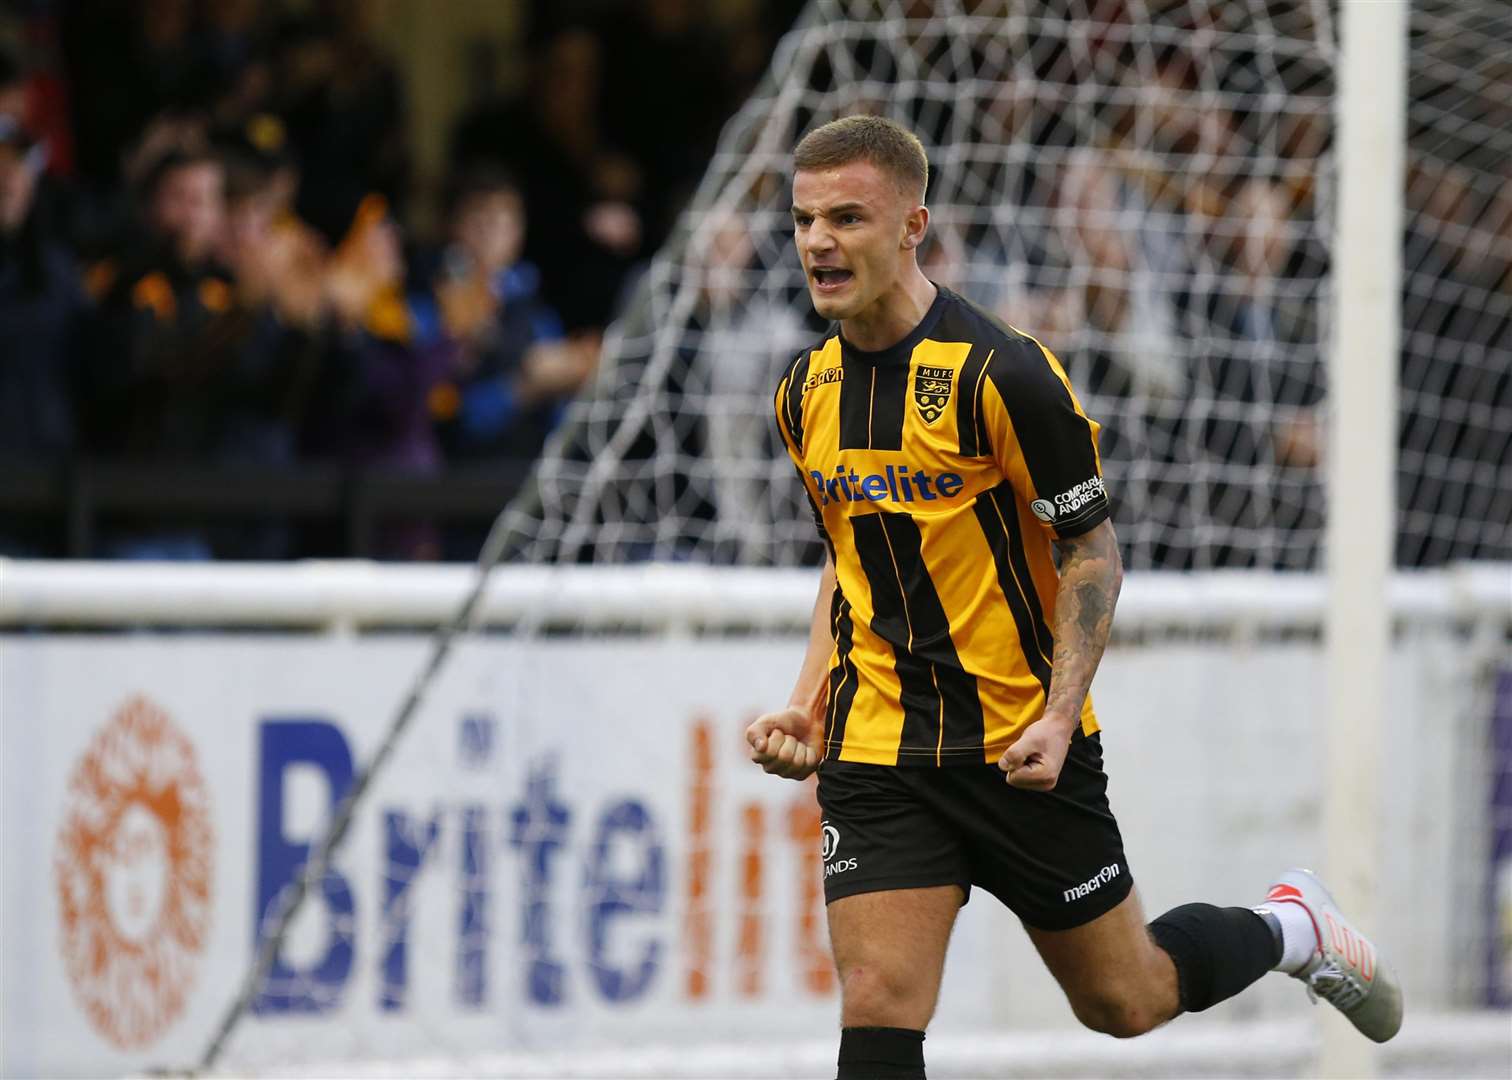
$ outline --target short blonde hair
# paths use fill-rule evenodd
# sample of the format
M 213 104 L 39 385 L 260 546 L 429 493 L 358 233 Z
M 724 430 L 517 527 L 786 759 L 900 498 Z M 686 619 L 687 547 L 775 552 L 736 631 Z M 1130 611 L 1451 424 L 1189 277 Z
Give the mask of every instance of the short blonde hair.
M 916 194 L 919 202 L 923 203 L 928 181 L 928 160 L 920 140 L 904 126 L 887 118 L 868 115 L 852 115 L 826 123 L 805 135 L 794 150 L 794 167 L 797 172 L 837 167 L 859 160 L 870 162 L 892 178 L 904 194 Z

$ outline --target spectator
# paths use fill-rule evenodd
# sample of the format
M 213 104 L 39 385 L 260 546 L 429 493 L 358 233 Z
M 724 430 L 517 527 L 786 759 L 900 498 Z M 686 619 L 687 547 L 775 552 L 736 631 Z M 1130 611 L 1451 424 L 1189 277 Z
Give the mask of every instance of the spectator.
M 1192 483 L 1164 480 L 1176 471 L 1171 468 L 1185 451 L 1186 439 L 1181 427 L 1191 375 L 1179 330 L 1178 296 L 1186 276 L 1161 262 L 1172 252 L 1164 243 L 1151 250 L 1143 226 L 1150 212 L 1140 192 L 1130 186 L 1105 153 L 1086 149 L 1072 154 L 1054 182 L 1053 228 L 1046 236 L 1048 275 L 1066 283 L 1025 303 L 1020 311 L 1001 309 L 1004 318 L 1043 339 L 1064 360 L 1074 383 L 1103 427 L 1099 450 L 1110 471 L 1126 474 L 1153 459 L 1163 464 L 1146 488 L 1158 509 L 1115 502 L 1123 542 L 1133 547 L 1154 543 L 1160 560 L 1176 564 L 1201 542 L 1193 538 L 1148 534 L 1152 520 L 1172 520 L 1178 507 L 1194 499 Z
M 253 306 L 266 304 L 284 325 L 306 331 L 318 329 L 325 315 L 324 274 L 328 250 L 318 232 L 294 215 L 293 198 L 298 186 L 298 175 L 291 160 L 283 151 L 282 125 L 276 118 L 263 114 L 252 117 L 241 130 L 224 134 L 220 140 L 228 165 L 228 217 L 219 258 L 234 271 L 240 296 Z
M 10 115 L 0 114 L 0 343 L 0 456 L 36 461 L 55 461 L 70 452 L 74 438 L 70 385 L 76 356 L 77 330 L 85 305 L 69 252 L 50 235 L 35 208 L 38 181 L 43 165 L 42 150 Z M 0 530 L 0 554 L 36 553 L 45 549 L 46 540 L 39 532 L 8 525 Z
M 1264 176 L 1242 182 L 1219 221 L 1208 226 L 1218 273 L 1208 276 L 1217 285 L 1193 299 L 1203 307 L 1193 325 L 1207 345 L 1193 357 L 1193 379 L 1211 405 L 1191 416 L 1198 464 L 1211 482 L 1203 486 L 1216 561 L 1223 565 L 1258 565 L 1278 569 L 1307 569 L 1316 559 L 1314 539 L 1321 527 L 1321 492 L 1318 481 L 1322 435 L 1314 408 L 1323 391 L 1316 349 L 1307 346 L 1317 333 L 1310 313 L 1315 285 L 1290 274 L 1299 240 L 1289 188 Z
M 456 345 L 445 339 L 417 340 L 414 321 L 403 299 L 405 271 L 401 235 L 382 196 L 372 195 L 362 201 L 349 230 L 325 268 L 322 300 L 328 344 L 326 368 L 319 393 L 321 412 L 309 428 L 307 451 L 351 464 L 421 475 L 439 474 L 443 461 L 442 450 L 432 424 L 429 404 L 433 394 L 454 368 Z M 440 553 L 438 533 L 428 521 L 393 522 L 377 539 L 379 557 L 399 559 L 435 559 Z
M 205 148 L 171 150 L 149 167 L 143 183 L 141 242 L 127 247 L 107 272 L 110 279 L 92 335 L 87 359 L 86 416 L 92 449 L 114 457 L 187 462 L 206 460 L 217 438 L 222 358 L 232 294 L 229 278 L 212 260 L 224 221 L 224 172 L 220 161 Z M 199 523 L 182 522 L 150 535 L 131 528 L 107 541 L 107 555 L 129 558 L 210 558 L 208 541 Z M 96 271 L 97 282 L 107 275 Z
M 235 242 L 227 242 L 226 167 L 221 157 L 203 146 L 192 144 L 171 151 L 147 169 L 142 191 L 141 234 L 112 266 L 87 354 L 87 416 L 92 448 L 115 459 L 179 463 L 292 466 L 297 448 L 297 423 L 311 383 L 312 346 L 309 327 L 283 320 L 258 292 L 254 269 L 270 260 L 255 204 L 256 187 L 238 180 Z M 181 521 L 163 530 L 144 530 L 130 522 L 107 539 L 106 552 L 117 557 L 205 558 L 213 552 L 242 558 L 286 555 L 287 538 L 277 526 L 212 536 L 202 521 Z M 220 261 L 222 253 L 232 258 L 232 268 Z
M 440 254 L 430 291 L 411 301 L 425 334 L 450 338 L 460 346 L 452 379 L 433 400 L 442 436 L 452 459 L 534 460 L 569 399 L 577 393 L 596 370 L 599 336 L 588 332 L 566 338 L 559 317 L 540 297 L 538 270 L 520 257 L 527 226 L 523 199 L 513 180 L 503 174 L 484 170 L 467 174 L 454 183 L 447 214 L 449 242 Z
M 642 177 L 633 162 L 604 139 L 599 129 L 598 105 L 602 58 L 602 42 L 587 29 L 571 28 L 556 33 L 539 48 L 532 65 L 529 91 L 524 102 L 487 102 L 462 118 L 454 134 L 452 160 L 458 172 L 479 165 L 503 168 L 520 177 L 534 223 L 526 239 L 525 255 L 542 270 L 544 295 L 571 329 L 599 329 L 608 323 L 628 270 L 643 250 Z
M 236 331 L 227 348 L 239 351 L 240 385 L 228 386 L 227 408 L 215 460 L 220 464 L 292 469 L 296 466 L 300 436 L 308 422 L 323 365 L 322 304 L 323 251 L 311 229 L 284 217 L 283 163 L 274 155 L 257 153 L 249 143 L 222 146 L 226 169 L 226 215 L 217 257 L 233 278 Z M 287 523 L 280 520 L 263 520 L 252 525 L 211 531 L 218 557 L 268 558 L 290 555 L 295 537 Z
M 765 561 L 786 538 L 776 536 L 772 524 L 783 517 L 779 509 L 790 495 L 791 467 L 771 422 L 769 394 L 795 353 L 824 333 L 821 325 L 803 320 L 799 306 L 785 296 L 756 289 L 763 275 L 751 223 L 734 213 L 714 213 L 702 221 L 691 245 L 700 278 L 699 300 L 690 320 L 687 385 L 668 389 L 691 397 L 706 395 L 696 406 L 705 430 L 698 441 L 709 462 L 699 479 L 712 523 L 716 560 L 746 563 Z
M 1512 486 L 1507 480 L 1512 447 L 1512 301 L 1512 178 L 1495 181 L 1429 155 L 1416 153 L 1409 158 L 1406 208 L 1398 491 L 1400 513 L 1396 557 L 1401 565 L 1438 565 L 1460 558 L 1506 558 L 1512 543 Z
M 1087 352 L 1089 360 L 1078 381 L 1091 395 L 1171 397 L 1180 391 L 1186 373 L 1176 343 L 1177 315 L 1174 298 L 1180 280 L 1150 260 L 1137 225 L 1147 220 L 1148 208 L 1096 151 L 1084 151 L 1074 156 L 1059 178 L 1056 217 L 1071 288 L 1052 298 L 1037 324 L 1054 339 Z M 1075 338 L 1085 338 L 1086 346 L 1070 344 Z
M 67 121 L 67 94 L 60 75 L 48 65 L 52 58 L 49 20 L 38 19 L 26 29 L 25 64 L 9 51 L 0 46 L 0 119 L 10 120 L 16 135 L 7 137 L 24 140 L 31 161 L 37 166 L 30 198 L 32 215 L 51 242 L 76 254 L 87 231 L 85 213 L 74 184 L 69 179 L 73 155 L 72 138 Z
M 140 234 L 107 269 L 90 275 L 95 283 L 108 282 L 100 326 L 104 339 L 92 360 L 91 383 L 100 396 L 93 431 L 99 450 L 151 454 L 174 447 L 192 456 L 204 449 L 201 441 L 189 434 L 208 425 L 209 417 L 196 418 L 191 408 L 161 429 L 158 425 L 171 404 L 156 395 L 152 407 L 137 394 L 147 388 L 139 382 L 186 376 L 195 380 L 207 370 L 188 362 L 191 344 L 197 360 L 209 349 L 201 339 L 230 304 L 229 281 L 212 260 L 224 219 L 224 172 L 220 160 L 203 147 L 169 150 L 149 166 L 142 181 Z M 122 347 L 121 363 L 113 363 L 113 346 Z

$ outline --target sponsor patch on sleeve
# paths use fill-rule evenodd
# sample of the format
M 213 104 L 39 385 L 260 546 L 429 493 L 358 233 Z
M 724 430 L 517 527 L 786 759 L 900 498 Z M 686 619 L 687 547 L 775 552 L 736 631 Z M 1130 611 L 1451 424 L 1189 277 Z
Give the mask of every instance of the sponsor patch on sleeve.
M 1073 526 L 1083 520 L 1105 504 L 1107 497 L 1103 479 L 1099 476 L 1094 476 L 1051 498 L 1042 498 L 1031 501 L 1030 509 L 1040 521 L 1060 527 Z

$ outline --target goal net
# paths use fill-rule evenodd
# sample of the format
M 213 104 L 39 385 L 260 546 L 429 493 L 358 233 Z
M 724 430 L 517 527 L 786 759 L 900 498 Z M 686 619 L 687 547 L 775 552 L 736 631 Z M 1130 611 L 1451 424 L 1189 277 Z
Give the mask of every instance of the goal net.
M 814 319 L 791 240 L 789 151 L 808 128 L 851 112 L 882 112 L 919 132 L 931 158 L 932 239 L 921 255 L 929 274 L 1041 339 L 1062 359 L 1089 413 L 1103 424 L 1102 456 L 1130 569 L 1315 568 L 1325 510 L 1320 483 L 1329 295 L 1336 11 L 1331 3 L 1087 0 L 916 3 L 820 0 L 780 46 L 766 82 L 730 123 L 676 237 L 652 265 L 608 347 L 598 388 L 578 404 L 516 518 L 524 558 L 621 562 L 647 558 L 785 565 L 814 559 L 812 522 L 766 413 L 781 368 L 825 328 Z M 1401 377 L 1400 565 L 1414 566 L 1511 555 L 1512 376 L 1508 374 L 1512 190 L 1504 166 L 1512 152 L 1507 69 L 1512 30 L 1503 4 L 1433 0 L 1412 7 Z
M 1334 192 L 1336 5 L 1322 0 L 815 0 L 779 46 L 763 84 L 732 120 L 670 244 L 653 259 L 609 336 L 597 384 L 576 404 L 505 521 L 506 559 L 551 581 L 507 637 L 467 640 L 417 707 L 415 730 L 354 810 L 352 832 L 304 906 L 216 1062 L 229 1070 L 319 1067 L 381 1075 L 817 1075 L 811 1044 L 756 1053 L 765 1031 L 826 1042 L 836 1009 L 819 896 L 816 811 L 808 788 L 776 788 L 740 761 L 739 726 L 786 691 L 801 650 L 807 600 L 774 609 L 761 568 L 812 568 L 822 554 L 809 510 L 768 415 L 779 369 L 820 334 L 791 243 L 789 152 L 806 129 L 851 112 L 882 112 L 918 131 L 931 157 L 929 274 L 1043 341 L 1062 358 L 1089 414 L 1103 424 L 1102 456 L 1133 594 L 1148 590 L 1100 674 L 1099 689 L 1142 739 L 1182 749 L 1189 786 L 1156 794 L 1115 786 L 1152 909 L 1196 895 L 1247 903 L 1282 860 L 1317 858 L 1319 768 L 1292 769 L 1276 750 L 1312 739 L 1321 677 L 1315 575 L 1268 576 L 1215 607 L 1222 574 L 1192 589 L 1152 571 L 1316 571 L 1326 515 L 1322 471 Z M 1512 342 L 1511 21 L 1496 0 L 1421 0 L 1411 14 L 1397 561 L 1403 569 L 1512 557 Z M 1495 1003 L 1503 947 L 1488 916 L 1500 878 L 1488 861 L 1501 756 L 1483 752 L 1497 707 L 1496 662 L 1508 621 L 1455 607 L 1454 580 L 1402 592 L 1417 628 L 1396 643 L 1392 737 L 1408 741 L 1423 714 L 1454 717 L 1385 827 L 1409 837 L 1382 875 L 1406 911 L 1430 910 L 1424 934 L 1390 914 L 1424 1007 L 1409 1038 L 1384 1059 L 1388 1071 L 1503 1074 L 1504 1043 L 1471 1020 L 1420 1019 Z M 281 931 L 280 897 L 384 731 L 365 720 L 339 739 L 307 717 L 263 725 L 256 939 Z M 1277 1074 L 1306 1070 L 1314 1039 L 1293 987 L 1277 980 L 1193 1028 L 1117 1062 L 1067 1036 L 1036 1047 L 1029 1073 Z M 970 904 L 954 945 L 938 1043 L 960 1075 L 1016 1075 L 974 1031 L 1066 1027 L 1063 1003 L 1004 914 Z M 398 638 L 370 677 L 347 664 L 358 714 L 385 715 L 423 651 Z M 631 564 L 561 605 L 584 565 Z M 1132 774 L 1161 768 L 1130 738 L 1117 747 Z M 748 594 L 752 615 L 711 609 Z M 322 679 L 290 658 L 302 686 Z

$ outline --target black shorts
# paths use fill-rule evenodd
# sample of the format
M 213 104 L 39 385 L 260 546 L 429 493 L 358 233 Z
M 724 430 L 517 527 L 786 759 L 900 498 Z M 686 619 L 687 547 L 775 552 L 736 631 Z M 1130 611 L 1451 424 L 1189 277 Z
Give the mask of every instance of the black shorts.
M 1034 792 L 1011 787 L 995 764 L 936 767 L 898 767 L 825 760 L 819 770 L 818 794 L 822 815 L 825 903 L 858 893 L 957 884 L 969 895 L 972 884 L 988 890 L 1030 927 L 1049 931 L 1080 927 L 1111 909 L 1127 896 L 1133 886 L 1119 830 L 1109 805 L 1099 736 L 1084 737 L 1078 730 L 1054 791 Z

